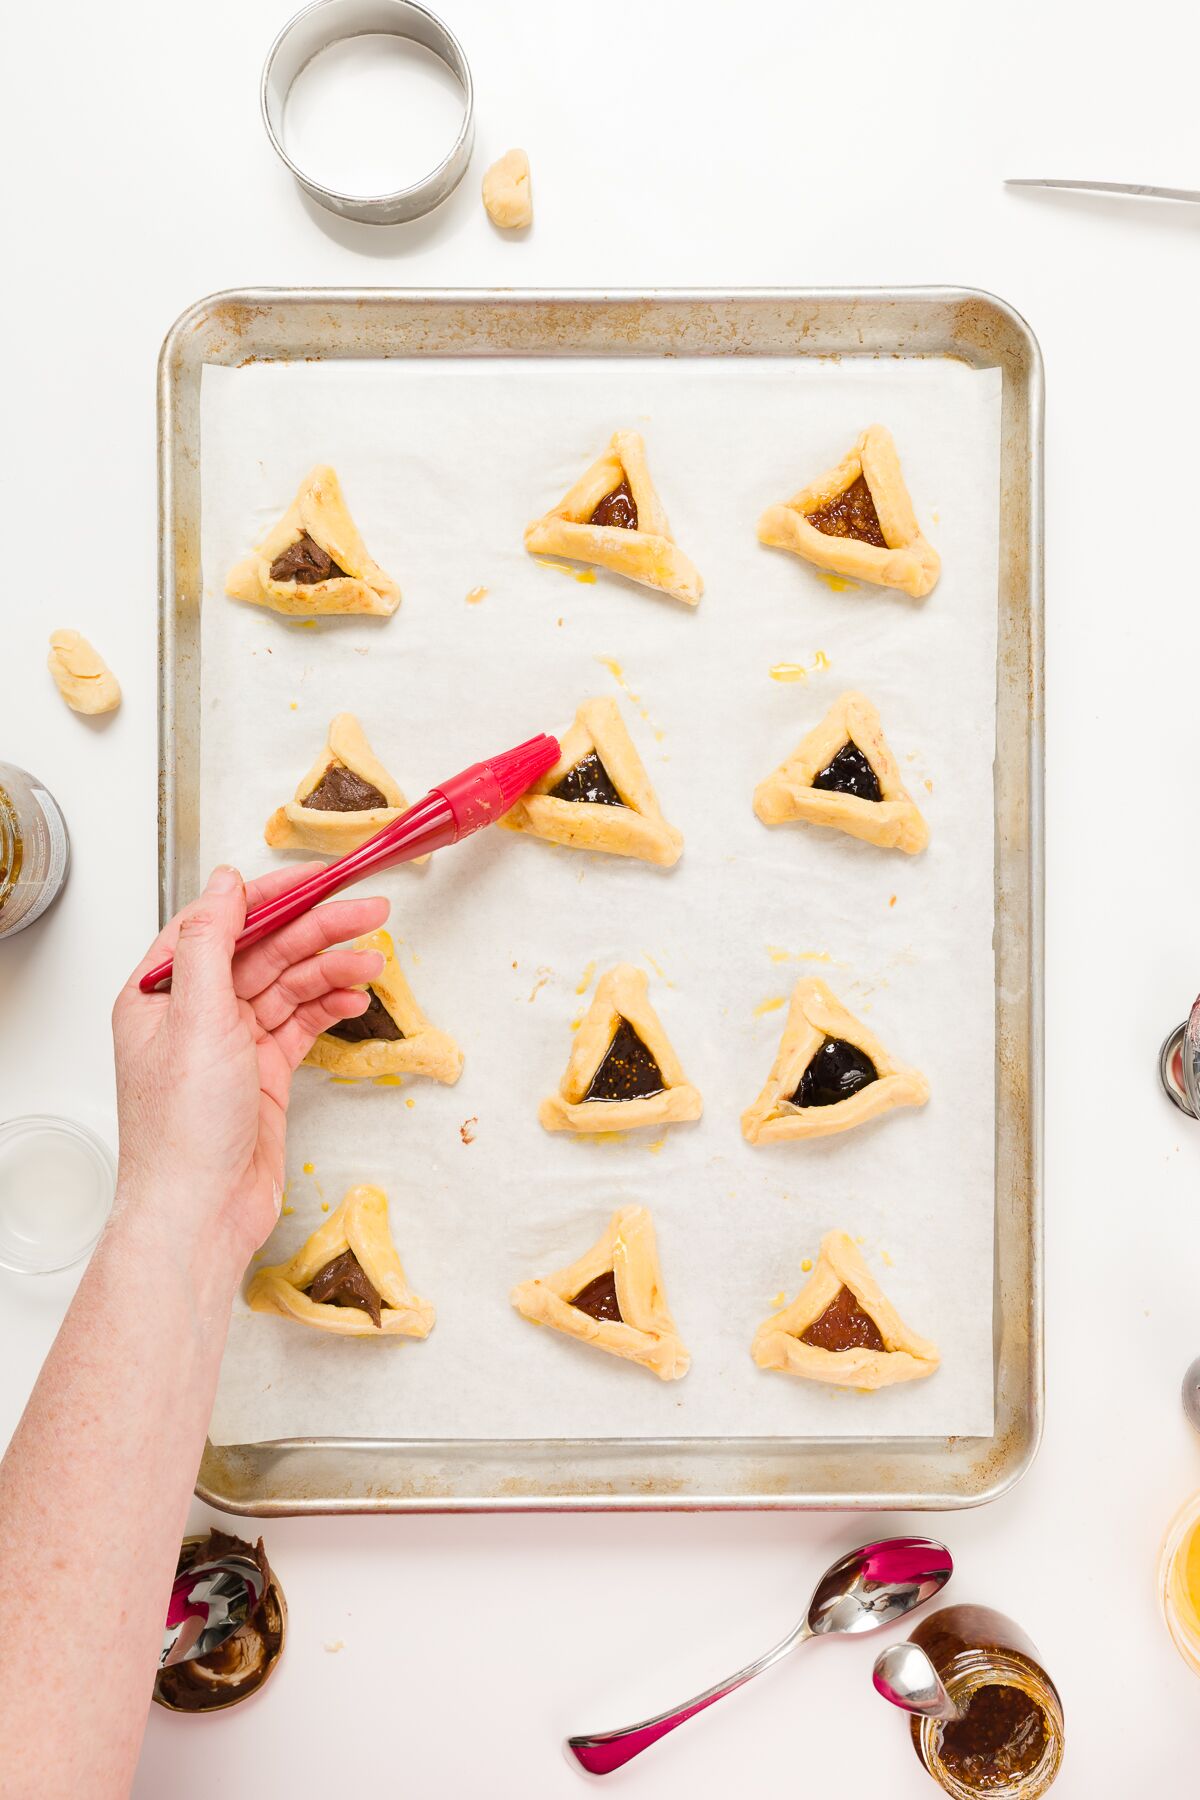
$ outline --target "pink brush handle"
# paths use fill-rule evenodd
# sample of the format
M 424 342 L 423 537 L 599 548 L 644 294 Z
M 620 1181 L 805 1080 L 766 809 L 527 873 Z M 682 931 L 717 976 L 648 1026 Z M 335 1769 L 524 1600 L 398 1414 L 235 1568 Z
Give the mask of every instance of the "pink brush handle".
M 561 750 L 555 738 L 543 734 L 488 762 L 474 764 L 442 784 L 360 846 L 275 899 L 250 910 L 234 948 L 243 950 L 304 914 L 325 898 L 371 873 L 413 859 L 454 842 L 493 822 L 535 781 L 557 762 Z M 140 990 L 150 994 L 171 977 L 174 959 L 167 959 L 139 979 Z
M 453 813 L 442 795 L 434 790 L 400 818 L 353 851 L 319 871 L 297 887 L 249 911 L 235 948 L 242 950 L 309 911 L 322 900 L 371 873 L 411 860 L 453 841 L 458 837 Z
M 453 811 L 443 794 L 434 790 L 414 807 L 357 848 L 278 897 L 251 909 L 236 942 L 235 951 L 244 950 L 307 912 L 334 893 L 379 869 L 408 861 L 455 841 L 459 835 Z M 167 958 L 140 979 L 141 992 L 153 992 L 172 975 L 173 958 Z

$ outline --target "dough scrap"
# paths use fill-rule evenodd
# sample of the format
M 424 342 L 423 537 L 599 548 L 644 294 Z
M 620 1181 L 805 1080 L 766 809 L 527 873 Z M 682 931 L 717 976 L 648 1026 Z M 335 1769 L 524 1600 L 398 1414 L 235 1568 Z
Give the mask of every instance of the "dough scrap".
M 532 222 L 532 202 L 529 159 L 525 151 L 519 148 L 510 150 L 487 169 L 483 178 L 482 191 L 484 205 L 493 223 L 501 229 L 512 230 L 526 227 Z
M 71 709 L 81 714 L 92 716 L 114 711 L 120 704 L 122 695 L 118 680 L 104 660 L 85 637 L 75 630 L 61 629 L 51 633 L 48 667 L 63 698 Z

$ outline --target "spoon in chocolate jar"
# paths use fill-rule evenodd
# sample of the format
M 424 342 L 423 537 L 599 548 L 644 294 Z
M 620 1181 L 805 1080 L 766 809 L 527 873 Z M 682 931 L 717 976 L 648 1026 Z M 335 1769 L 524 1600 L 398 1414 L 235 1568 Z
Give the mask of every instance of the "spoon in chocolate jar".
M 207 1656 L 240 1629 L 264 1595 L 267 1580 L 258 1564 L 249 1557 L 233 1554 L 191 1565 L 174 1577 L 159 1663 L 160 1670 L 197 1657 Z
M 932 1598 L 949 1579 L 953 1571 L 952 1557 L 944 1545 L 924 1538 L 900 1537 L 862 1545 L 834 1562 L 818 1582 L 804 1618 L 791 1633 L 760 1658 L 682 1705 L 623 1729 L 570 1737 L 566 1746 L 585 1771 L 598 1776 L 613 1772 L 690 1718 L 741 1687 L 812 1637 L 839 1634 L 859 1634 L 886 1627 Z
M 916 1644 L 908 1641 L 887 1646 L 880 1654 L 874 1666 L 873 1681 L 876 1690 L 892 1704 L 910 1713 L 948 1722 L 960 1720 L 964 1715 L 951 1699 L 927 1653 Z

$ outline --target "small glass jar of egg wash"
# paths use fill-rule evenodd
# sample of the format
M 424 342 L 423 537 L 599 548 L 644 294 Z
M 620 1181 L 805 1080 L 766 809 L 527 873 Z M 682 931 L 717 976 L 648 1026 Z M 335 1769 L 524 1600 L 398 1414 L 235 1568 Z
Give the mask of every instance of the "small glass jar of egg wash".
M 70 846 L 66 824 L 56 800 L 36 778 L 21 768 L 0 761 L 0 942 L 31 925 L 49 909 L 66 884 L 70 859 Z
M 1181 1507 L 1169 1525 L 1162 1544 L 1158 1573 L 1159 1599 L 1170 1636 L 1177 1650 L 1194 1672 L 1200 1673 L 1200 1494 L 1196 1494 Z
M 952 1723 L 919 1716 L 911 1720 L 912 1742 L 923 1767 L 953 1800 L 1037 1800 L 1052 1786 L 1061 1766 L 1064 1749 L 1064 1725 L 1061 1701 L 1030 1640 L 1010 1619 L 989 1607 L 956 1604 L 932 1613 L 911 1634 L 911 1639 L 926 1652 L 962 1717 Z

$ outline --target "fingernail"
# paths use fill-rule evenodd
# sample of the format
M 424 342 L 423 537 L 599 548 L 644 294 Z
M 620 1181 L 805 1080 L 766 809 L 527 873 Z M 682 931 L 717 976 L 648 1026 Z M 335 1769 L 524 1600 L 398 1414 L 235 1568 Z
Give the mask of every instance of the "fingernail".
M 376 966 L 372 973 L 373 977 L 381 974 L 385 966 L 386 959 L 381 953 L 373 952 L 371 954 L 375 960 Z
M 242 885 L 239 872 L 228 865 L 219 865 L 212 872 L 208 885 L 208 891 L 214 893 L 229 893 Z

